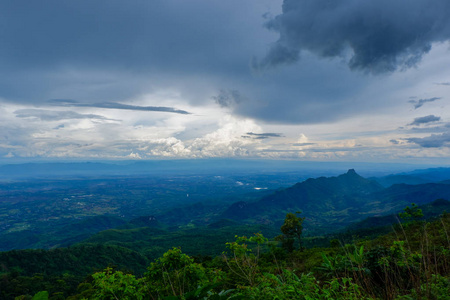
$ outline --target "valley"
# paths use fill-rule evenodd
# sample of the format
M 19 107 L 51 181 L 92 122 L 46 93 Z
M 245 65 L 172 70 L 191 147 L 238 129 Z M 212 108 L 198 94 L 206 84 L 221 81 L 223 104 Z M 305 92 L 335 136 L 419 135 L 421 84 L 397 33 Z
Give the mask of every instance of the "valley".
M 438 199 L 450 199 L 450 183 L 445 181 L 448 170 L 430 168 L 427 183 L 411 184 L 399 183 L 386 187 L 381 184 L 394 177 L 397 183 L 399 175 L 367 179 L 352 169 L 339 176 L 311 178 L 302 181 L 300 172 L 282 172 L 270 174 L 250 173 L 216 175 L 212 174 L 181 175 L 109 176 L 89 178 L 74 177 L 63 179 L 36 179 L 0 183 L 0 251 L 17 249 L 38 248 L 46 249 L 67 246 L 80 242 L 101 231 L 128 226 L 140 218 L 152 218 L 154 227 L 176 235 L 179 230 L 206 230 L 221 220 L 233 220 L 233 226 L 244 226 L 248 224 L 267 227 L 267 232 L 277 232 L 286 213 L 300 211 L 305 218 L 305 235 L 312 237 L 335 233 L 354 223 L 368 218 L 396 213 L 410 203 L 426 204 Z M 417 172 L 411 175 L 405 174 L 400 176 L 405 181 L 417 180 Z M 148 224 L 132 225 L 132 228 L 148 227 Z
M 251 172 L 216 172 L 197 174 L 142 174 L 138 176 L 111 175 L 79 176 L 72 174 L 61 179 L 45 177 L 5 181 L 0 183 L 0 275 L 7 279 L 17 271 L 22 281 L 42 273 L 42 283 L 50 284 L 52 289 L 58 289 L 56 283 L 47 283 L 54 279 L 74 282 L 63 289 L 67 295 L 76 293 L 75 284 L 93 272 L 99 272 L 108 265 L 143 277 L 146 273 L 146 267 L 165 255 L 169 249 L 180 249 L 198 262 L 213 263 L 227 251 L 227 243 L 238 236 L 249 237 L 259 233 L 269 239 L 264 251 L 290 260 L 279 246 L 280 229 L 287 213 L 302 212 L 302 243 L 311 257 L 315 257 L 322 251 L 337 241 L 344 246 L 390 234 L 401 222 L 398 213 L 412 203 L 416 203 L 423 214 L 423 220 L 438 220 L 450 207 L 450 169 L 428 169 L 377 177 L 363 177 L 353 169 L 329 176 L 308 177 L 312 173 L 288 171 L 267 173 Z M 29 294 L 48 288 L 37 285 Z

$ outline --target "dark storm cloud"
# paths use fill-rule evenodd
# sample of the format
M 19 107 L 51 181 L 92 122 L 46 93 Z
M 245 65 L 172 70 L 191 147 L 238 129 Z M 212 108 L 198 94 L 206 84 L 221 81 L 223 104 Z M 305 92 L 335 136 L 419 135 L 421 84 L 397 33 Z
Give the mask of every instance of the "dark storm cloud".
M 156 87 L 183 87 L 194 94 L 201 93 L 189 84 L 189 79 L 198 76 L 209 80 L 231 74 L 249 73 L 248 63 L 255 41 L 248 39 L 248 33 L 254 31 L 256 26 L 261 29 L 261 13 L 256 14 L 249 9 L 255 4 L 233 0 L 224 2 L 196 0 L 188 1 L 171 0 L 161 1 L 78 0 L 73 1 L 45 0 L 41 1 L 0 1 L 0 97 L 10 101 L 29 103 L 38 102 L 53 97 L 90 98 L 77 95 L 83 93 L 119 101 L 150 91 Z M 241 20 L 258 17 L 259 22 L 251 22 L 248 27 L 241 26 Z M 198 98 L 195 94 L 192 101 Z
M 95 108 L 116 109 L 127 110 L 144 111 L 167 112 L 171 113 L 184 114 L 190 114 L 189 112 L 182 110 L 177 109 L 170 107 L 139 106 L 130 105 L 112 102 L 86 103 L 81 103 L 74 100 L 68 99 L 54 99 L 47 101 L 52 105 L 56 106 L 71 107 L 90 107 Z
M 419 125 L 426 124 L 440 121 L 441 119 L 440 117 L 432 115 L 429 115 L 427 116 L 415 118 L 413 122 L 407 125 L 421 126 Z
M 350 0 L 284 0 L 282 13 L 265 24 L 267 28 L 279 33 L 279 38 L 263 59 L 259 61 L 253 61 L 253 67 L 257 69 L 266 69 L 282 64 L 288 64 L 298 60 L 302 51 L 309 51 L 320 57 L 327 58 L 337 57 L 346 59 L 350 69 L 374 73 L 390 72 L 415 66 L 432 47 L 432 43 L 450 40 L 450 0 L 384 0 L 372 1 Z
M 86 66 L 111 66 L 144 70 L 163 63 L 168 67 L 172 67 L 180 63 L 184 65 L 198 62 L 199 55 L 193 51 L 208 47 L 207 41 L 202 40 L 212 37 L 216 28 L 207 27 L 217 19 L 222 19 L 222 15 L 211 16 L 206 13 L 200 15 L 202 19 L 193 21 L 191 13 L 196 11 L 203 5 L 210 9 L 212 5 L 202 4 L 199 0 L 188 3 L 181 1 L 135 1 L 99 0 L 95 1 L 85 0 L 71 1 L 45 0 L 39 2 L 1 1 L 0 6 L 1 25 L 0 32 L 3 40 L 9 42 L 2 44 L 1 57 L 5 64 L 40 66 L 42 67 L 55 66 L 61 63 L 69 64 L 74 63 Z M 196 29 L 196 41 L 191 40 Z M 213 55 L 204 51 L 201 55 Z M 204 22 L 202 27 L 197 26 Z
M 43 121 L 57 121 L 71 119 L 87 119 L 108 120 L 112 120 L 100 115 L 92 114 L 81 114 L 71 111 L 56 111 L 37 109 L 21 109 L 14 112 L 17 118 L 34 118 L 39 119 Z
M 437 100 L 441 99 L 441 97 L 434 97 L 432 98 L 425 99 L 413 100 L 409 100 L 408 103 L 412 103 L 414 105 L 414 109 L 417 109 L 421 107 L 426 103 L 433 102 Z
M 245 136 L 241 136 L 244 138 L 261 139 L 275 138 L 279 137 L 283 137 L 283 135 L 279 133 L 259 133 L 247 132 L 247 135 Z
M 218 95 L 213 97 L 216 103 L 222 107 L 231 107 L 242 102 L 243 98 L 239 92 L 240 91 L 234 90 L 220 90 L 219 94 Z
M 422 138 L 410 138 L 406 139 L 408 142 L 417 144 L 418 145 L 425 148 L 435 148 L 447 146 L 447 147 L 450 146 L 450 133 L 446 132 L 448 133 L 438 134 L 433 134 L 430 136 Z

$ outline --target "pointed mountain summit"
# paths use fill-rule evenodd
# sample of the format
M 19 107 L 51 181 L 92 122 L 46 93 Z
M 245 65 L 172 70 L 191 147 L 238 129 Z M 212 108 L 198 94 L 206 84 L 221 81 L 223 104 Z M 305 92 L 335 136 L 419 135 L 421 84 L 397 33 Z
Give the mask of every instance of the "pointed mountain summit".
M 349 169 L 346 174 L 350 174 L 357 175 L 356 171 L 353 169 Z
M 334 177 L 322 177 L 313 179 L 311 178 L 285 189 L 280 190 L 253 203 L 245 203 L 233 204 L 225 211 L 221 217 L 224 218 L 247 220 L 260 223 L 271 223 L 283 218 L 286 212 L 303 211 L 303 215 L 307 217 L 311 222 L 317 219 L 321 219 L 321 221 L 332 222 L 340 219 L 351 218 L 351 212 L 357 211 L 366 204 L 367 195 L 382 190 L 382 186 L 376 182 L 365 178 L 358 175 L 354 169 L 350 169 L 347 173 Z
M 310 208 L 315 208 L 322 205 L 329 207 L 331 206 L 335 208 L 340 207 L 345 208 L 351 206 L 357 200 L 358 196 L 369 194 L 384 189 L 381 185 L 374 181 L 362 177 L 356 173 L 354 169 L 350 169 L 347 173 L 334 177 L 322 177 L 314 179 L 309 179 L 284 190 L 279 191 L 260 200 L 265 203 L 273 202 L 276 206 L 285 207 L 297 207 L 302 210 Z

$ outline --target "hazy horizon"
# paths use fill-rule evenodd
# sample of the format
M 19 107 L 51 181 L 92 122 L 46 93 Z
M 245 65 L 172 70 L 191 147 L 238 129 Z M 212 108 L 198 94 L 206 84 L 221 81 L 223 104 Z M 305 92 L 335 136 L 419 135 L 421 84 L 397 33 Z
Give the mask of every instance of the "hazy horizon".
M 185 176 L 192 176 L 204 174 L 217 175 L 225 174 L 229 175 L 258 174 L 264 174 L 268 175 L 288 173 L 297 174 L 302 178 L 326 176 L 336 176 L 346 173 L 349 169 L 353 169 L 360 175 L 364 177 L 378 177 L 434 168 L 442 168 L 442 165 L 436 164 L 379 163 L 355 162 L 318 162 L 291 160 L 283 160 L 220 158 L 211 158 L 209 159 L 129 160 L 35 160 L 8 162 L 0 161 L 0 180 L 4 180 L 24 178 L 35 179 L 41 178 L 68 179 L 72 176 L 80 176 L 84 177 L 97 176 L 101 177 L 106 176 L 172 176 L 180 175 Z

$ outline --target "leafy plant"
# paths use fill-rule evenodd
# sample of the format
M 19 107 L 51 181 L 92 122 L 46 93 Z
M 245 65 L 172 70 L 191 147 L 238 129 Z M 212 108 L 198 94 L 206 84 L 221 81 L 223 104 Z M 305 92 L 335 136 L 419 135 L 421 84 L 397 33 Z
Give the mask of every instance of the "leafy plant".
M 291 253 L 294 249 L 294 239 L 297 239 L 299 245 L 299 249 L 302 251 L 303 250 L 301 237 L 303 229 L 303 222 L 305 218 L 300 217 L 301 212 L 294 213 L 287 213 L 283 224 L 280 229 L 283 235 L 279 236 L 278 238 L 282 243 L 285 248 Z
M 149 293 L 155 298 L 170 296 L 181 296 L 191 291 L 195 290 L 200 286 L 205 284 L 208 282 L 206 270 L 202 265 L 195 263 L 193 259 L 180 251 L 182 250 L 178 248 L 173 248 L 165 253 L 162 257 L 158 259 L 148 267 L 148 271 L 145 275 L 144 282 Z
M 258 232 L 257 234 L 249 238 L 244 236 L 240 237 L 236 236 L 236 241 L 225 243 L 231 254 L 229 256 L 224 253 L 223 257 L 229 271 L 229 275 L 233 278 L 235 278 L 235 281 L 244 285 L 248 285 L 252 286 L 256 284 L 256 278 L 260 271 L 259 265 L 258 264 L 262 245 L 267 243 L 268 239 Z M 255 251 L 254 251 L 248 247 L 248 243 L 256 243 L 257 245 Z
M 421 219 L 424 215 L 422 211 L 422 209 L 418 208 L 418 206 L 414 203 L 412 203 L 410 208 L 408 205 L 404 210 L 403 212 L 399 213 L 399 217 L 404 220 L 407 221 L 417 221 Z
M 94 291 L 93 297 L 97 299 L 106 299 L 141 300 L 145 297 L 141 289 L 140 281 L 136 279 L 133 275 L 129 274 L 125 274 L 119 271 L 114 271 L 110 268 L 108 268 L 102 272 L 98 272 L 92 275 L 94 280 L 93 284 L 95 292 Z

